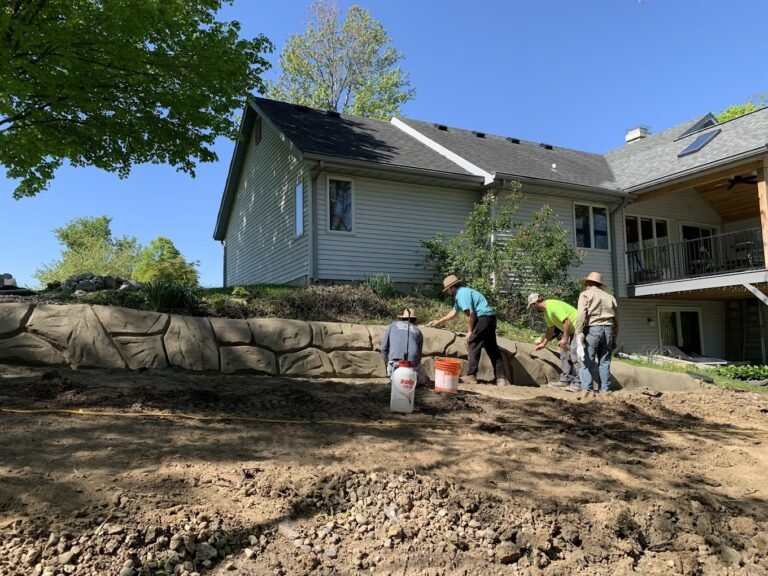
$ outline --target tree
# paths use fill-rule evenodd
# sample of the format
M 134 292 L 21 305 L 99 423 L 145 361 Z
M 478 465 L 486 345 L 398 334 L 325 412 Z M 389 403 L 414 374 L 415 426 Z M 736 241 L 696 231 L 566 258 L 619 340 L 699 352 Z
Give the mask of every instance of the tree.
M 133 278 L 142 282 L 161 281 L 193 287 L 198 285 L 199 275 L 196 262 L 187 262 L 171 240 L 161 236 L 151 241 L 148 247 L 144 247 L 139 252 L 136 265 L 133 272 Z
M 551 209 L 545 206 L 533 213 L 529 221 L 521 223 L 514 220 L 522 198 L 519 183 L 515 183 L 506 198 L 501 199 L 494 193 L 487 193 L 469 215 L 461 232 L 448 240 L 441 234 L 423 242 L 426 252 L 426 262 L 440 276 L 455 274 L 465 280 L 467 284 L 494 297 L 498 301 L 505 300 L 507 316 L 519 317 L 524 311 L 527 293 L 537 290 L 551 297 L 573 300 L 578 285 L 568 278 L 568 269 L 580 262 L 580 253 L 567 243 L 567 232 L 557 221 Z
M 0 111 L 0 163 L 6 167 L 8 177 L 20 180 L 13 197 L 33 196 L 45 189 L 65 160 L 75 166 L 93 165 L 126 178 L 133 164 L 146 162 L 167 163 L 194 176 L 197 163 L 217 161 L 212 145 L 219 136 L 235 138 L 239 127 L 231 111 L 242 107 L 250 91 L 263 89 L 260 75 L 270 66 L 261 54 L 272 50 L 271 42 L 262 35 L 249 40 L 239 38 L 239 22 L 218 22 L 215 18 L 223 0 L 21 0 L 5 2 L 0 11 Z
M 127 236 L 113 238 L 111 230 L 111 218 L 102 216 L 78 218 L 73 220 L 53 231 L 64 248 L 60 259 L 37 269 L 34 276 L 42 285 L 56 281 L 63 281 L 72 276 L 89 272 L 99 275 L 120 276 L 126 278 L 130 277 L 136 264 L 139 248 L 136 238 Z
M 350 7 L 343 22 L 340 21 L 338 8 L 318 0 L 310 8 L 315 20 L 309 23 L 305 33 L 290 36 L 279 58 L 281 71 L 276 82 L 267 83 L 267 96 L 292 103 L 364 116 L 386 119 L 399 114 L 400 106 L 414 97 L 414 90 L 410 88 L 408 74 L 395 65 L 404 57 L 396 49 L 388 45 L 391 41 L 381 23 L 373 19 L 369 11 L 358 6 Z
M 760 93 L 750 98 L 747 102 L 740 104 L 732 105 L 716 115 L 718 122 L 724 122 L 763 108 L 768 100 L 768 93 Z

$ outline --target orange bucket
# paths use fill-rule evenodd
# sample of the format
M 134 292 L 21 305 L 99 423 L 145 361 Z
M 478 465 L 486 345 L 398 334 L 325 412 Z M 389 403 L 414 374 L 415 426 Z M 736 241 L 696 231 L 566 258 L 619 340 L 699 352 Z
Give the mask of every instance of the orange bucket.
M 435 360 L 435 391 L 446 392 L 456 392 L 458 389 L 459 376 L 461 372 L 461 361 L 456 359 L 446 358 L 439 358 Z

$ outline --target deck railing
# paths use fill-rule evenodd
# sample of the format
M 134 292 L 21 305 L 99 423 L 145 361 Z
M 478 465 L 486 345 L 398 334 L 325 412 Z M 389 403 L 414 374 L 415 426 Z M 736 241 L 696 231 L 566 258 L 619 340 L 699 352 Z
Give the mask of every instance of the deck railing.
M 642 249 L 626 252 L 628 267 L 628 284 L 635 285 L 668 281 L 759 269 L 765 269 L 761 229 L 754 228 Z

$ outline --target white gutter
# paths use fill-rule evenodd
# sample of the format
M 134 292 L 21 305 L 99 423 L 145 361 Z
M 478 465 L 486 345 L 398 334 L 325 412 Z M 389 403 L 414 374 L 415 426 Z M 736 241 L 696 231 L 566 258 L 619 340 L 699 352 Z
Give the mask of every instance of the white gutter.
M 491 183 L 496 179 L 493 175 L 436 142 L 410 126 L 398 119 L 394 117 L 389 122 L 407 134 L 453 162 L 472 174 L 483 177 L 486 185 Z

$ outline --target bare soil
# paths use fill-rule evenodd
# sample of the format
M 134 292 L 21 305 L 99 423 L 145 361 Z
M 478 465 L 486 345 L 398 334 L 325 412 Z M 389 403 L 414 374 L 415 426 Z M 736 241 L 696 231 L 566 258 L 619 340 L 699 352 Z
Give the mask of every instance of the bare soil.
M 548 389 L 477 386 L 449 396 L 419 389 L 414 415 L 389 414 L 389 388 L 385 382 L 336 381 L 158 372 L 43 370 L 0 365 L 0 575 L 284 574 L 549 574 L 555 575 L 674 574 L 768 574 L 768 396 L 712 389 L 658 396 L 620 392 L 592 399 Z

